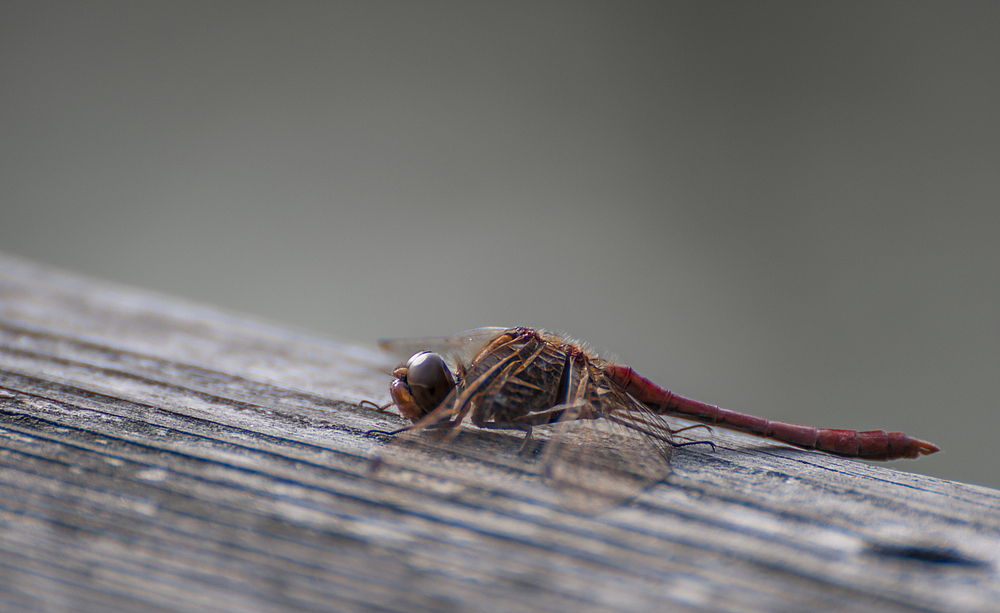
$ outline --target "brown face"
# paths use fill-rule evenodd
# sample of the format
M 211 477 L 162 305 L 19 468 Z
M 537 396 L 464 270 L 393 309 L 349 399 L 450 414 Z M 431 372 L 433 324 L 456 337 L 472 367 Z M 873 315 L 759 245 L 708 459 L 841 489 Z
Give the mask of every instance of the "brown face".
M 404 415 L 414 423 L 438 407 L 441 403 L 455 387 L 454 379 L 444 360 L 437 353 L 421 352 L 410 357 L 406 364 L 394 370 L 393 375 L 396 379 L 390 384 L 390 393 L 395 404 Z

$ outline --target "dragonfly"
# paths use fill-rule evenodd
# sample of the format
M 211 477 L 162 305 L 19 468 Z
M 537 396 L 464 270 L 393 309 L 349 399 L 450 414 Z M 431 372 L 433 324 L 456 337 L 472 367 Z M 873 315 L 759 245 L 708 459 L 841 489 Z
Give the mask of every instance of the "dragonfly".
M 602 359 L 581 344 L 556 334 L 525 327 L 508 328 L 492 327 L 471 330 L 445 338 L 380 339 L 380 348 L 410 358 L 394 370 L 389 390 L 393 403 L 411 425 L 385 434 L 396 435 L 443 428 L 455 433 L 467 420 L 480 429 L 523 431 L 523 451 L 536 427 L 553 426 L 556 430 L 546 445 L 542 465 L 546 476 L 581 501 L 601 496 L 614 504 L 665 478 L 670 471 L 670 457 L 675 447 L 697 444 L 716 446 L 710 441 L 677 441 L 674 435 L 693 428 L 722 427 L 837 456 L 883 461 L 917 457 L 939 451 L 937 445 L 896 432 L 816 428 L 771 420 L 725 409 L 681 396 L 653 383 L 630 367 Z M 672 428 L 663 418 L 670 416 L 701 423 L 685 428 Z

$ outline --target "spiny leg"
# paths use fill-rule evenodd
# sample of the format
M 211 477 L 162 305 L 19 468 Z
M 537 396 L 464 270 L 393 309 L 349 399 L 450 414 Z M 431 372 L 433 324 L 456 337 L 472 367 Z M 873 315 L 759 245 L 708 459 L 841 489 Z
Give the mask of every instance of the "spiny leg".
M 649 424 L 636 420 L 626 420 L 613 413 L 609 413 L 606 417 L 610 420 L 623 426 L 643 433 L 667 443 L 675 448 L 701 444 L 706 444 L 712 447 L 713 451 L 716 449 L 716 445 L 710 441 L 693 441 L 681 443 L 675 442 L 670 438 L 652 430 L 648 429 Z M 676 431 L 677 432 L 697 427 L 699 426 L 691 426 Z M 670 436 L 676 432 L 668 430 Z

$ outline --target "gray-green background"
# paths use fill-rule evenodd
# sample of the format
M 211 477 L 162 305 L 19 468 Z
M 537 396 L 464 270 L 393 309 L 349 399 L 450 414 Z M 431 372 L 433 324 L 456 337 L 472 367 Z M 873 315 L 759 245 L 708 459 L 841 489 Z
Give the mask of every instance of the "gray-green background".
M 446 334 L 483 325 L 528 325 L 569 333 L 683 395 L 768 417 L 830 427 L 898 429 L 941 445 L 944 453 L 893 467 L 1000 487 L 996 440 L 1000 433 L 1000 283 L 1000 4 L 965 2 L 755 3 L 165 2 L 7 2 L 0 8 L 0 250 L 75 271 L 212 304 L 354 342 L 372 344 L 377 337 Z

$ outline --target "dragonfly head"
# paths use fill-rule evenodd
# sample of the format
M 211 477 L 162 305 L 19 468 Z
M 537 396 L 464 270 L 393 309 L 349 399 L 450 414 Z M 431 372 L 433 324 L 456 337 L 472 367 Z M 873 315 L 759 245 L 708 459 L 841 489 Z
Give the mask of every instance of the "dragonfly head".
M 446 363 L 438 354 L 431 352 L 420 352 L 410 357 L 405 366 L 398 367 L 393 373 L 395 379 L 390 385 L 390 393 L 394 402 L 404 416 L 414 423 L 438 407 L 441 403 L 455 387 L 454 378 Z

